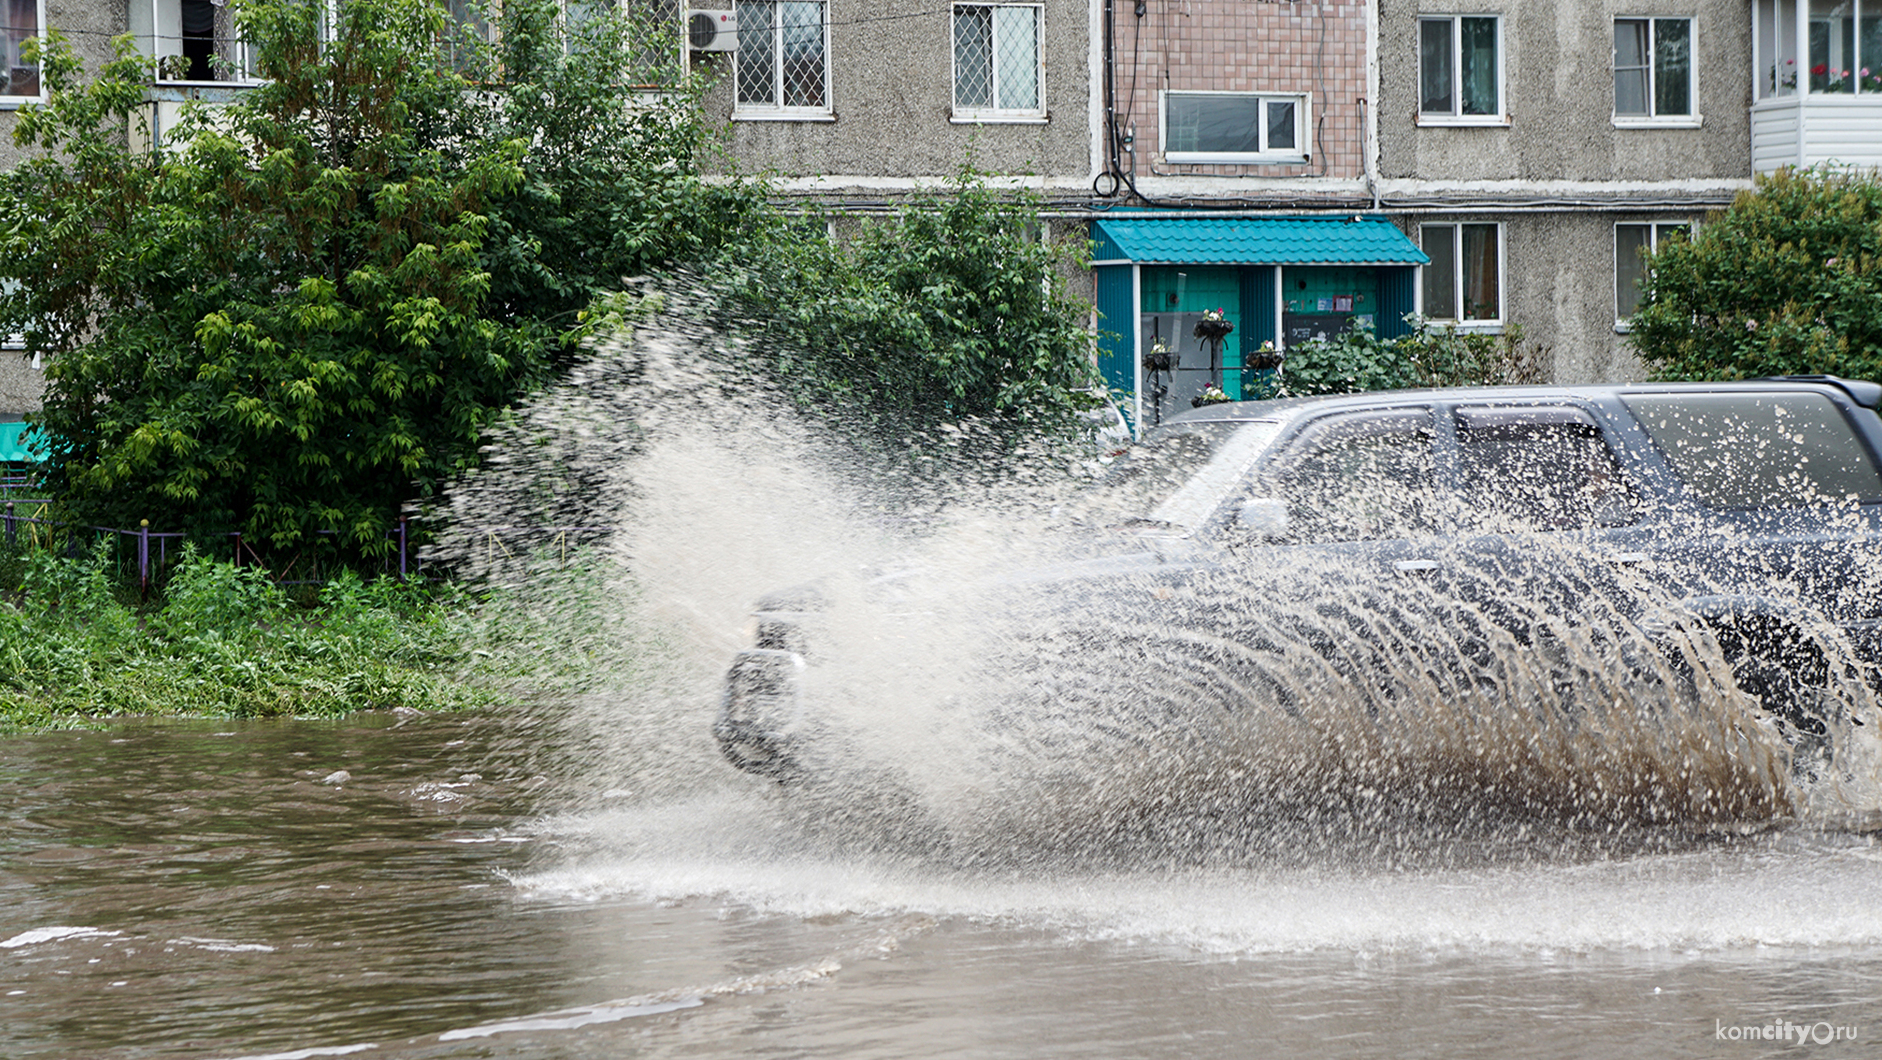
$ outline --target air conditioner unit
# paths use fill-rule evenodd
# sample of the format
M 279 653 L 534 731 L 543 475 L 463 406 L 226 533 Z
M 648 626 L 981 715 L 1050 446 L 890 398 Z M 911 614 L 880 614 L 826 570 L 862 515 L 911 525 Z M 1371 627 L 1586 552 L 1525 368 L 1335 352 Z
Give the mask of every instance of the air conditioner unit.
M 687 28 L 690 48 L 695 51 L 706 52 L 726 52 L 738 50 L 738 24 L 736 14 L 733 10 L 691 10 L 688 15 Z

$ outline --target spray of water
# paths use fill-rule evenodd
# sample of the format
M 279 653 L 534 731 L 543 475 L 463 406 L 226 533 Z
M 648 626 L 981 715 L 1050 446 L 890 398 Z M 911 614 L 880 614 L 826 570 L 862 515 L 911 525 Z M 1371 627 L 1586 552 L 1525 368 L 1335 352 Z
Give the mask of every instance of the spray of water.
M 1101 594 L 1074 574 L 1097 554 L 1126 547 L 1067 531 L 1058 512 L 1090 472 L 1089 455 L 1051 449 L 990 462 L 971 423 L 932 430 L 908 453 L 849 445 L 763 383 L 762 353 L 699 323 L 678 298 L 666 314 L 596 346 L 583 370 L 520 414 L 497 440 L 490 467 L 452 492 L 438 558 L 529 601 L 523 611 L 570 644 L 589 645 L 592 682 L 539 703 L 536 732 L 578 810 L 687 817 L 702 843 L 936 860 L 963 866 L 1205 864 L 1360 858 L 1391 863 L 1544 857 L 1683 845 L 1802 820 L 1864 824 L 1877 806 L 1874 700 L 1842 645 L 1828 641 L 1835 760 L 1808 761 L 1736 679 L 1718 640 L 1647 584 L 1588 581 L 1570 594 L 1515 570 L 1459 566 L 1474 590 L 1417 582 L 1384 597 L 1353 570 L 1250 548 L 1182 578 L 1110 579 Z M 710 735 L 729 659 L 751 643 L 750 608 L 762 593 L 811 582 L 827 605 L 805 625 L 801 774 L 784 784 L 735 772 Z M 526 550 L 491 527 L 583 527 L 585 595 L 548 572 L 568 555 Z M 1538 542 L 1551 571 L 1590 565 L 1570 544 Z

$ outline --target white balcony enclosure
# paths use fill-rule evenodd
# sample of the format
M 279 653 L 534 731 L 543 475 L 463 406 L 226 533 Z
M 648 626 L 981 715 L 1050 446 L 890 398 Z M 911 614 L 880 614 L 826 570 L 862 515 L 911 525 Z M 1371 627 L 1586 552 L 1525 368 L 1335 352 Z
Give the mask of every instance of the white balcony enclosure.
M 1753 7 L 1753 101 L 1750 120 L 1753 172 L 1767 173 L 1786 166 L 1803 167 L 1824 164 L 1868 168 L 1882 167 L 1882 0 L 1755 0 Z
M 142 54 L 157 59 L 157 81 L 161 83 L 194 84 L 244 84 L 253 80 L 247 45 L 235 35 L 233 13 L 227 0 L 129 0 L 129 27 Z

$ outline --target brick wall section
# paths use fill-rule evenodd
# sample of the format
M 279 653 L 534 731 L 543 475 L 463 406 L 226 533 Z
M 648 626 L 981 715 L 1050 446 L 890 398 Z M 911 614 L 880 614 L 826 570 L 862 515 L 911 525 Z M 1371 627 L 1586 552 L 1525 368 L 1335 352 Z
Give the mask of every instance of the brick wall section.
M 1137 171 L 1169 175 L 1363 177 L 1363 113 L 1359 100 L 1366 95 L 1365 3 L 1320 0 L 1150 0 L 1145 18 L 1134 18 L 1132 0 L 1116 0 L 1115 87 L 1124 123 L 1135 122 Z M 1312 93 L 1312 157 L 1307 165 L 1173 165 L 1161 162 L 1159 91 L 1207 90 Z

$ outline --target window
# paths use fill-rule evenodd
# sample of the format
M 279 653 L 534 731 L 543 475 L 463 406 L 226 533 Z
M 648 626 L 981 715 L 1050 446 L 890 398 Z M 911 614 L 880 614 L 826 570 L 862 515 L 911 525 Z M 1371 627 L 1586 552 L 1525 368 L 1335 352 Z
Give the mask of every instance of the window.
M 236 36 L 233 6 L 213 0 L 132 0 L 129 13 L 131 30 L 143 54 L 157 59 L 157 80 L 161 82 L 247 82 L 253 80 L 246 43 Z
M 1500 20 L 1495 16 L 1439 16 L 1419 19 L 1420 86 L 1419 120 L 1425 124 L 1503 124 L 1503 110 L 1500 47 Z
M 0 67 L 0 97 L 39 99 L 41 94 L 40 73 L 38 65 L 26 66 L 21 56 L 21 46 L 24 41 L 39 36 L 44 25 L 42 0 L 6 0 L 8 21 L 0 40 L 5 49 L 4 62 Z
M 1615 123 L 1628 124 L 1628 120 L 1683 119 L 1688 123 L 1693 115 L 1693 87 L 1692 22 L 1684 18 L 1618 18 L 1614 25 Z
M 1425 409 L 1357 414 L 1326 419 L 1309 426 L 1287 459 L 1278 490 L 1287 503 L 1296 539 L 1306 542 L 1377 540 L 1427 535 L 1436 528 L 1431 416 Z
M 739 29 L 739 46 L 736 56 L 736 92 L 735 117 L 827 117 L 829 110 L 827 27 L 824 0 L 739 0 L 736 6 Z
M 1660 241 L 1673 232 L 1689 232 L 1690 224 L 1683 222 L 1625 223 L 1615 225 L 1615 261 L 1616 321 L 1620 326 L 1639 309 L 1641 295 L 1640 286 L 1646 275 L 1646 257 L 1658 248 Z
M 1796 94 L 1882 94 L 1882 0 L 1756 0 L 1753 6 L 1755 32 L 1754 53 L 1764 64 L 1757 81 L 1759 99 Z
M 1630 524 L 1638 519 L 1638 504 L 1594 418 L 1583 409 L 1563 406 L 1498 407 L 1468 406 L 1455 409 L 1462 504 L 1461 514 L 1472 527 L 1494 533 L 1592 529 Z
M 1622 398 L 1682 482 L 1705 505 L 1716 508 L 1789 508 L 1882 500 L 1882 478 L 1865 446 L 1831 399 L 1819 393 L 1720 394 L 1636 395 Z
M 1421 226 L 1420 246 L 1432 261 L 1423 267 L 1423 313 L 1429 320 L 1492 324 L 1502 322 L 1500 293 L 1502 276 L 1501 226 L 1493 223 L 1429 224 Z
M 1006 4 L 956 4 L 953 9 L 954 114 L 957 119 L 983 119 L 1043 117 L 1041 86 L 1041 40 L 1042 8 L 1032 5 Z
M 1163 97 L 1163 149 L 1167 162 L 1181 163 L 1305 162 L 1310 147 L 1306 141 L 1308 97 L 1297 95 L 1267 95 L 1225 92 L 1166 92 Z

